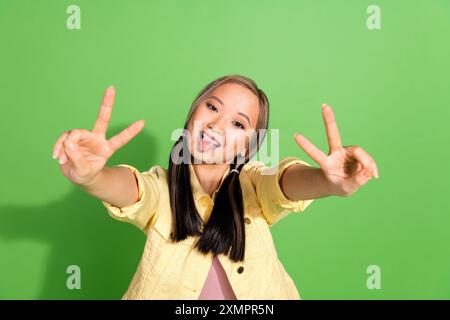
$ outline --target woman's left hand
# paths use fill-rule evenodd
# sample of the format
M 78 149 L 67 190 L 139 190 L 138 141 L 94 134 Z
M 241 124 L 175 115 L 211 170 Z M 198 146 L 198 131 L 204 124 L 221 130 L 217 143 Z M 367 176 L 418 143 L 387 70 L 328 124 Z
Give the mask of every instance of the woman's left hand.
M 313 160 L 319 164 L 325 176 L 329 183 L 330 194 L 342 196 L 349 196 L 365 184 L 373 177 L 378 178 L 378 169 L 376 163 L 368 153 L 362 148 L 358 146 L 342 146 L 341 140 L 333 112 L 330 106 L 323 104 L 322 111 L 329 147 L 329 156 L 324 153 L 307 139 L 303 136 L 297 133 L 294 136 L 297 143 Z

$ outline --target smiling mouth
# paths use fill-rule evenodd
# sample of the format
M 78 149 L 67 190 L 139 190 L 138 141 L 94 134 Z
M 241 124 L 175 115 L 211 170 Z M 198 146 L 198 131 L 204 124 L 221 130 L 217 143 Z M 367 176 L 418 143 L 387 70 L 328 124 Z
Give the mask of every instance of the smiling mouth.
M 216 141 L 206 133 L 202 130 L 199 133 L 199 143 L 198 145 L 200 150 L 203 152 L 215 149 L 221 146 L 221 144 L 217 141 Z

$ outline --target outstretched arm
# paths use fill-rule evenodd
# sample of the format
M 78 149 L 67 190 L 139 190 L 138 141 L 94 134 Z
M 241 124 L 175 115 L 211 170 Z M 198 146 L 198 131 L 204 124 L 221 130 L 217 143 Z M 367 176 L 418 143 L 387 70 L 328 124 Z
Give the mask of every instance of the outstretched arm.
M 365 184 L 373 177 L 378 178 L 378 169 L 376 163 L 372 158 L 365 150 L 358 146 L 342 146 L 341 140 L 333 112 L 330 106 L 323 104 L 322 111 L 329 147 L 329 155 L 325 154 L 307 139 L 303 136 L 296 133 L 294 136 L 297 143 L 315 162 L 319 164 L 320 168 L 309 167 L 301 164 L 296 164 L 292 165 L 285 170 L 280 180 L 280 186 L 287 197 L 293 200 L 301 200 L 321 198 L 332 195 L 343 196 L 349 196 Z

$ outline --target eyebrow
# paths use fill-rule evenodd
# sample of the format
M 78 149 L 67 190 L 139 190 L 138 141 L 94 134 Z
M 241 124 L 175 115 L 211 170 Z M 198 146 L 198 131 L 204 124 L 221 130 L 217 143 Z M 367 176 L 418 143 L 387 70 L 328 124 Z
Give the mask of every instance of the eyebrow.
M 250 121 L 249 117 L 245 114 L 241 112 L 238 112 L 238 114 L 246 118 L 247 122 L 248 120 L 249 126 L 250 124 L 251 126 Z M 213 95 L 209 97 L 216 100 L 222 105 L 223 107 L 224 105 L 224 103 L 217 97 Z
M 238 112 L 238 114 L 243 115 L 241 116 L 245 117 L 249 124 L 250 126 L 250 121 L 249 117 L 245 114 L 241 112 Z
M 224 103 L 217 97 L 213 95 L 209 97 L 212 98 L 216 100 L 222 104 L 223 107 Z

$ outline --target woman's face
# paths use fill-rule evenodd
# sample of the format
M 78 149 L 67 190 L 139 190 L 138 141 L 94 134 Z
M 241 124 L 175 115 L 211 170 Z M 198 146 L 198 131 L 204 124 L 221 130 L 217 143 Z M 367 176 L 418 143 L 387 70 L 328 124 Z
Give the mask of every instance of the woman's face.
M 231 163 L 238 154 L 244 156 L 249 144 L 250 139 L 255 133 L 257 123 L 259 114 L 259 104 L 258 97 L 250 90 L 239 84 L 233 83 L 227 83 L 219 86 L 196 107 L 188 124 L 189 138 L 189 150 L 198 163 L 218 164 Z

